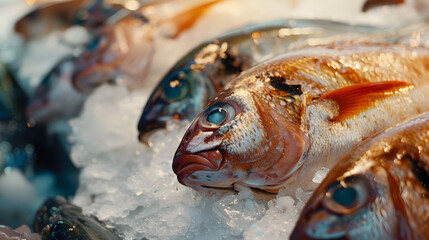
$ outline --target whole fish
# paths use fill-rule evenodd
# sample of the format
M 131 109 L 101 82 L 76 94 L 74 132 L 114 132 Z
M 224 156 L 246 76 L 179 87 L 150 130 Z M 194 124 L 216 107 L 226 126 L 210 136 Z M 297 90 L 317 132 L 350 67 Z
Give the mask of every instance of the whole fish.
M 290 239 L 429 239 L 429 198 L 429 113 L 426 113 L 377 134 L 355 148 L 334 167 L 313 194 L 302 212 Z
M 37 124 L 43 124 L 53 120 L 73 117 L 77 116 L 80 112 L 84 102 L 87 96 L 84 94 L 77 91 L 72 84 L 72 75 L 76 59 L 74 56 L 68 56 L 63 59 L 45 76 L 32 97 L 31 97 L 26 109 L 26 116 Z
M 197 116 L 215 95 L 220 88 L 241 72 L 260 62 L 303 45 L 310 45 L 328 43 L 337 38 L 350 38 L 365 34 L 369 38 L 382 38 L 382 34 L 376 33 L 377 28 L 366 26 L 354 26 L 337 22 L 322 20 L 288 19 L 253 25 L 238 29 L 228 34 L 206 42 L 195 48 L 180 60 L 164 77 L 152 93 L 144 108 L 138 124 L 139 136 L 140 141 L 145 142 L 149 133 L 153 130 L 165 127 L 168 120 L 172 119 L 191 120 Z
M 74 86 L 79 90 L 83 92 L 89 93 L 104 82 L 113 81 L 120 85 L 124 85 L 131 89 L 140 87 L 148 70 L 154 51 L 154 46 L 153 37 L 155 29 L 164 24 L 168 23 L 171 30 L 171 37 L 176 37 L 183 31 L 191 27 L 202 15 L 207 9 L 222 0 L 198 1 L 187 1 L 191 6 L 182 1 L 171 1 L 152 2 L 131 13 L 119 17 L 119 20 L 114 18 L 106 21 L 107 23 L 88 45 L 86 49 L 78 58 L 73 77 Z M 188 6 L 188 8 L 171 16 L 161 18 L 161 12 L 162 6 L 171 5 L 168 9 L 174 9 L 175 4 L 180 4 Z M 151 12 L 156 12 L 155 16 L 150 15 Z
M 2 225 L 0 225 L 0 239 L 5 240 L 39 240 L 41 239 L 40 235 L 35 233 L 31 233 L 31 231 L 29 227 L 25 225 L 21 226 L 15 230 L 9 227 Z
M 117 240 L 121 239 L 117 235 L 107 228 L 95 218 L 83 215 L 81 208 L 69 203 L 62 197 L 59 197 L 46 200 L 42 207 L 37 211 L 34 223 L 34 230 L 42 235 L 42 240 L 78 239 L 91 240 L 97 240 L 102 239 Z
M 426 96 L 429 92 L 429 49 L 421 47 L 408 47 L 403 45 L 376 43 L 340 42 L 305 48 L 284 54 L 241 73 L 237 78 L 229 82 L 194 121 L 185 134 L 174 156 L 173 169 L 180 183 L 201 191 L 230 190 L 245 187 L 257 188 L 269 192 L 276 192 L 282 188 L 294 189 L 299 186 L 305 189 L 314 188 L 309 180 L 320 167 L 330 168 L 358 142 L 387 127 L 416 114 L 429 110 L 429 100 Z

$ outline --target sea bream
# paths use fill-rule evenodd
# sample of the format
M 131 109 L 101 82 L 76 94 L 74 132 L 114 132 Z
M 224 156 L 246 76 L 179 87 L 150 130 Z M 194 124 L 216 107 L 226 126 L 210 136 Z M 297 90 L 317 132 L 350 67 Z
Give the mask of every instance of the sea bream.
M 301 214 L 290 239 L 429 239 L 429 113 L 426 113 L 379 133 L 355 148 L 334 167 L 313 194 Z
M 328 43 L 338 39 L 357 38 L 384 41 L 388 35 L 374 27 L 349 25 L 344 23 L 324 20 L 294 19 L 285 19 L 260 24 L 256 24 L 237 29 L 227 34 L 206 42 L 191 50 L 188 54 L 178 61 L 159 83 L 152 93 L 144 108 L 138 124 L 139 140 L 144 142 L 153 130 L 165 127 L 168 121 L 172 119 L 181 120 L 193 120 L 215 96 L 217 92 L 230 80 L 243 71 L 248 69 L 254 65 L 275 56 L 305 45 Z
M 298 187 L 311 190 L 315 187 L 310 179 L 320 167 L 330 168 L 354 146 L 364 139 L 385 128 L 393 125 L 411 116 L 429 110 L 429 49 L 421 47 L 410 47 L 403 45 L 376 43 L 363 43 L 347 41 L 305 48 L 284 54 L 254 67 L 244 72 L 225 86 L 191 125 L 185 134 L 174 156 L 173 169 L 180 183 L 201 191 L 230 190 L 245 187 L 257 188 L 269 192 L 275 192 L 283 188 L 294 189 Z

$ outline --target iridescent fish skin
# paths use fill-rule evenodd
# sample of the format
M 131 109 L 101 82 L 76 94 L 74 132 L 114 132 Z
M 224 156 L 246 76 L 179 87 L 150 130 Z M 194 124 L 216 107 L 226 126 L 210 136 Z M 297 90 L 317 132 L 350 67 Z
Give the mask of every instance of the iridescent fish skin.
M 429 110 L 428 99 L 424 96 L 429 93 L 429 73 L 428 68 L 429 50 L 421 47 L 413 48 L 402 45 L 374 43 L 336 42 L 338 43 L 305 48 L 284 54 L 254 67 L 242 73 L 223 88 L 209 105 L 194 121 L 185 134 L 174 156 L 173 169 L 180 183 L 198 190 L 213 192 L 224 189 L 229 190 L 245 187 L 258 188 L 271 193 L 283 188 L 294 189 L 298 188 L 311 189 L 315 187 L 310 179 L 320 167 L 330 168 L 356 144 L 374 133 L 416 114 Z
M 120 238 L 114 233 L 106 227 L 94 217 L 86 216 L 82 214 L 82 209 L 79 207 L 69 203 L 62 197 L 59 197 L 46 200 L 42 207 L 37 211 L 34 223 L 34 228 L 35 232 L 39 232 L 42 236 L 42 240 L 80 239 L 91 240 L 105 239 L 114 240 L 119 240 Z
M 87 96 L 77 91 L 72 84 L 72 75 L 75 64 L 75 57 L 71 56 L 67 56 L 58 63 L 44 78 L 36 90 L 34 94 L 30 99 L 29 103 L 26 109 L 26 116 L 37 124 L 44 124 L 51 121 L 59 119 L 69 118 L 77 116 L 80 112 L 84 102 Z
M 429 239 L 429 172 L 429 114 L 425 113 L 377 134 L 355 148 L 336 165 L 315 191 L 302 212 L 290 239 L 413 239 Z
M 352 37 L 356 34 L 368 33 L 375 33 L 375 28 L 360 26 L 353 26 L 331 21 L 317 20 L 291 19 L 289 20 L 280 20 L 263 24 L 258 24 L 242 28 L 228 34 L 202 44 L 194 49 L 180 60 L 165 76 L 154 90 L 144 108 L 138 124 L 139 136 L 140 141 L 144 142 L 151 131 L 166 126 L 166 122 L 171 119 L 191 120 L 197 116 L 215 95 L 218 90 L 239 73 L 258 63 L 303 45 L 327 43 L 343 34 L 342 38 Z M 374 34 L 374 38 L 380 38 Z

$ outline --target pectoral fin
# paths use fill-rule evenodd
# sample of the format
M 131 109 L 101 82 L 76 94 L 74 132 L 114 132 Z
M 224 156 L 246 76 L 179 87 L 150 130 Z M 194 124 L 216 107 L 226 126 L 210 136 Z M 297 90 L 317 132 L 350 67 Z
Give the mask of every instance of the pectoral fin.
M 404 0 L 367 0 L 364 4 L 362 8 L 362 11 L 365 12 L 369 10 L 370 9 L 380 6 L 397 4 L 401 4 L 404 3 Z
M 341 121 L 357 115 L 371 107 L 375 102 L 389 97 L 393 95 L 402 94 L 406 93 L 414 87 L 412 84 L 401 81 L 385 81 L 381 82 L 373 82 L 356 84 L 331 91 L 319 98 L 319 100 L 328 99 L 334 100 L 337 104 L 339 108 L 339 114 L 332 121 Z
M 165 21 L 170 24 L 173 29 L 172 30 L 171 37 L 174 38 L 178 37 L 183 31 L 188 29 L 192 27 L 203 14 L 211 7 L 215 4 L 220 2 L 223 0 L 214 0 L 210 1 L 207 1 L 190 9 L 179 14 Z

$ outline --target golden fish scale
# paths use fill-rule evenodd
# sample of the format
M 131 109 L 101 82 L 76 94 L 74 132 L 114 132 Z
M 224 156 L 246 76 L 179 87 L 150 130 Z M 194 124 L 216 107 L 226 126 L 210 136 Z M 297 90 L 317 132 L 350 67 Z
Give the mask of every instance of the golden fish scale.
M 270 85 L 269 76 L 283 77 L 288 85 L 300 85 L 303 92 L 311 99 L 319 97 L 325 93 L 339 88 L 358 83 L 388 81 L 398 80 L 412 83 L 417 85 L 429 81 L 429 51 L 425 48 L 407 48 L 401 45 L 389 45 L 388 47 L 375 49 L 371 45 L 370 49 L 362 49 L 353 45 L 350 52 L 343 53 L 337 50 L 347 50 L 347 47 L 332 49 L 332 53 L 313 56 L 295 57 L 272 61 L 250 71 L 242 77 L 234 81 L 231 90 L 235 92 L 239 89 L 244 89 L 261 98 L 267 103 L 271 102 L 270 106 L 283 113 L 289 121 L 299 124 L 303 97 L 292 96 L 283 91 L 278 90 Z M 292 101 L 297 98 L 301 101 Z M 367 47 L 364 43 L 361 47 Z M 317 47 L 314 52 L 317 53 Z

